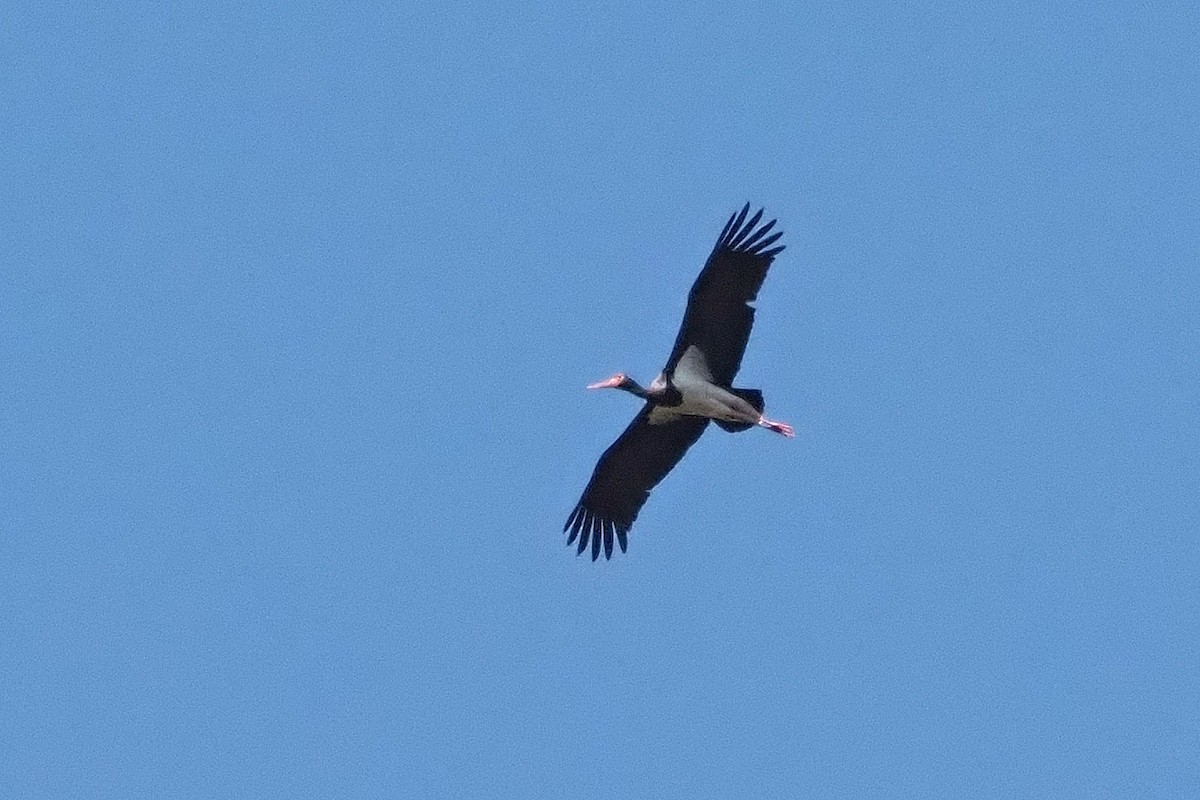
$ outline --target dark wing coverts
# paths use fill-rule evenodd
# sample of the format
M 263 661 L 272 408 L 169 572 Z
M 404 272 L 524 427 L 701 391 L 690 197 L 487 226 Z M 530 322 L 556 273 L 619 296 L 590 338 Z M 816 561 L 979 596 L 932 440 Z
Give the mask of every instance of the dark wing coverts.
M 772 261 L 785 246 L 770 247 L 783 235 L 781 231 L 767 236 L 777 221 L 773 220 L 754 230 L 764 213 L 761 209 L 747 221 L 749 204 L 730 217 L 704 267 L 690 291 L 685 316 L 667 365 L 667 372 L 673 372 L 689 346 L 694 346 L 710 374 L 703 377 L 720 386 L 730 386 L 738 370 L 753 326 L 754 310 L 747 304 L 756 298 Z
M 627 534 L 650 492 L 677 463 L 702 434 L 709 421 L 705 418 L 680 416 L 658 424 L 648 421 L 654 405 L 647 403 L 623 433 L 602 455 L 580 500 L 564 526 L 564 532 L 570 531 L 567 544 L 579 540 L 577 553 L 583 553 L 590 541 L 593 561 L 597 558 L 602 544 L 606 558 L 611 557 L 615 537 L 623 553 L 627 547 Z

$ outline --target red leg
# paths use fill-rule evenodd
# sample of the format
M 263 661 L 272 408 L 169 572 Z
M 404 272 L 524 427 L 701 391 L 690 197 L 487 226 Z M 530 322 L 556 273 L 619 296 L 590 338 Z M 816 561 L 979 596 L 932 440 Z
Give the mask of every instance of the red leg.
M 757 424 L 782 435 L 788 438 L 794 438 L 794 429 L 789 424 L 769 420 L 761 415 Z

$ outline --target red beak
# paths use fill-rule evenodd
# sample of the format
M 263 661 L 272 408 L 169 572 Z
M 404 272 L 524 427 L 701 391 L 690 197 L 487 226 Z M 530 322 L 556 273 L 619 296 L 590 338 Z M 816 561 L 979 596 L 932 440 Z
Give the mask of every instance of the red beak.
M 621 384 L 624 376 L 618 375 L 605 380 L 587 385 L 586 389 L 594 389 L 615 388 Z

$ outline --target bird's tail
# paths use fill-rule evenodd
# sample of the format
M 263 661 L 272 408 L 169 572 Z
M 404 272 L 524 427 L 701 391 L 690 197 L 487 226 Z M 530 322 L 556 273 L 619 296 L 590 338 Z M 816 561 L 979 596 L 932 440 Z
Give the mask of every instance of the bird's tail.
M 728 391 L 750 404 L 753 408 L 761 414 L 765 407 L 762 391 L 755 389 L 730 388 Z M 731 433 L 741 432 L 753 428 L 755 424 L 730 422 L 722 420 L 714 420 L 719 427 Z

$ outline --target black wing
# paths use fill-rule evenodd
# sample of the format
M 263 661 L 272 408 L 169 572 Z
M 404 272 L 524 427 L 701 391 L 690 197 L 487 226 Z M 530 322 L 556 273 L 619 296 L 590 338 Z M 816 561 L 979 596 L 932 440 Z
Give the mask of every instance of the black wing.
M 597 560 L 602 542 L 606 558 L 611 558 L 614 534 L 622 552 L 627 549 L 627 534 L 651 491 L 681 459 L 686 452 L 698 439 L 709 422 L 706 418 L 670 414 L 659 408 L 655 413 L 667 419 L 661 423 L 651 423 L 650 419 L 654 406 L 648 402 L 623 433 L 602 455 L 581 498 L 564 526 L 564 532 L 570 531 L 567 544 L 579 540 L 577 554 L 583 552 L 591 541 L 592 560 Z
M 754 320 L 754 309 L 748 304 L 756 298 L 772 261 L 785 246 L 769 247 L 782 236 L 782 231 L 766 236 L 776 223 L 775 219 L 754 230 L 763 214 L 761 209 L 747 222 L 748 204 L 740 212 L 731 216 L 690 292 L 685 316 L 666 367 L 666 372 L 689 371 L 698 377 L 721 386 L 730 386 L 740 366 Z

